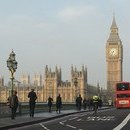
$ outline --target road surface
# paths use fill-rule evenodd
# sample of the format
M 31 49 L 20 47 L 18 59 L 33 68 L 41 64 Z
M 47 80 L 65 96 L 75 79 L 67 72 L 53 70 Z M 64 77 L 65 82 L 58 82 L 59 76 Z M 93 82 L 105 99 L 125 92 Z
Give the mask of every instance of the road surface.
M 18 128 L 10 129 L 11 130 L 130 130 L 130 109 L 119 109 L 111 108 L 113 109 L 109 109 L 98 111 L 96 115 L 95 115 L 93 111 L 81 113 L 79 113 L 64 117 L 49 121 L 45 122 L 43 122 L 29 126 L 26 126 Z

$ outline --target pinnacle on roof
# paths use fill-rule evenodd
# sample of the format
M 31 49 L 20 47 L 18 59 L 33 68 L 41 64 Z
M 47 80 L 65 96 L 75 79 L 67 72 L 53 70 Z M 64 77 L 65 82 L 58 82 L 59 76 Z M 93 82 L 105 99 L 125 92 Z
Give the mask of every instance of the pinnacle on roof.
M 116 16 L 113 16 L 113 19 L 112 23 L 111 28 L 117 28 L 115 17 Z

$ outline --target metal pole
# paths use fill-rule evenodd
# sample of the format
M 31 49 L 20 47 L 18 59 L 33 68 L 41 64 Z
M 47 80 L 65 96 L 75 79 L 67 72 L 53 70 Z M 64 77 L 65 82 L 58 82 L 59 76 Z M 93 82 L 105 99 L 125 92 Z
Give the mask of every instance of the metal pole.
M 10 70 L 11 74 L 11 79 L 10 77 L 11 81 L 11 97 L 13 94 L 13 85 L 14 75 L 13 77 L 14 71 L 12 70 Z
M 76 99 L 77 97 L 77 84 L 75 84 L 76 94 Z

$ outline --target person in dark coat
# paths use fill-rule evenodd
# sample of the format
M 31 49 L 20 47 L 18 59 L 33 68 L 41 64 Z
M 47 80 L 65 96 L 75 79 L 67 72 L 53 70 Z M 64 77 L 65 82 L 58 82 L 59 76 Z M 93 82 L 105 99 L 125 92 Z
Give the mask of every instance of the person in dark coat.
M 18 102 L 17 91 L 13 91 L 11 96 L 8 98 L 8 102 L 9 106 L 11 109 L 11 119 L 15 119 L 16 115 L 16 113 L 18 106 Z
M 30 117 L 34 117 L 35 103 L 35 102 L 37 98 L 37 96 L 35 92 L 34 93 L 34 89 L 30 89 L 32 90 L 28 93 L 29 103 L 30 113 Z
M 62 99 L 60 95 L 61 94 L 59 94 L 56 99 L 56 112 L 60 112 L 59 113 L 61 112 L 62 103 Z
M 83 107 L 85 111 L 87 107 L 87 101 L 85 97 L 83 101 Z
M 51 112 L 51 108 L 53 103 L 52 104 L 53 100 L 49 95 L 48 102 L 49 112 Z
M 103 103 L 102 104 L 102 100 L 100 98 L 99 100 L 99 105 L 98 103 L 99 107 L 100 108 L 101 108 Z
M 78 97 L 76 97 L 76 108 L 78 111 Z
M 82 103 L 82 98 L 80 94 L 78 98 L 77 96 L 76 102 L 77 108 L 80 112 L 81 109 Z

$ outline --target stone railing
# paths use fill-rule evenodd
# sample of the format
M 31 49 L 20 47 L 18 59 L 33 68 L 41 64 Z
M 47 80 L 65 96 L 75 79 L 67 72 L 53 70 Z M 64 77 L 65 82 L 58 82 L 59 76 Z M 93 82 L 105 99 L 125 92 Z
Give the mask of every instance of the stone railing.
M 11 111 L 9 107 L 9 106 L 6 105 L 6 103 L 2 103 L 4 104 L 0 104 L 0 118 L 7 117 L 9 117 L 11 115 Z M 19 105 L 17 111 L 17 115 L 28 114 L 29 112 L 29 103 L 19 103 Z M 35 107 L 35 111 L 36 113 L 43 112 L 48 112 L 48 107 L 47 103 L 36 103 Z M 76 107 L 74 103 L 63 103 L 62 108 L 62 110 L 72 110 L 76 109 Z M 52 111 L 56 111 L 56 107 L 55 102 L 52 106 Z
M 9 106 L 6 105 L 6 103 L 0 103 L 0 119 L 1 117 L 5 117 L 9 115 L 10 115 L 11 111 L 9 107 Z

